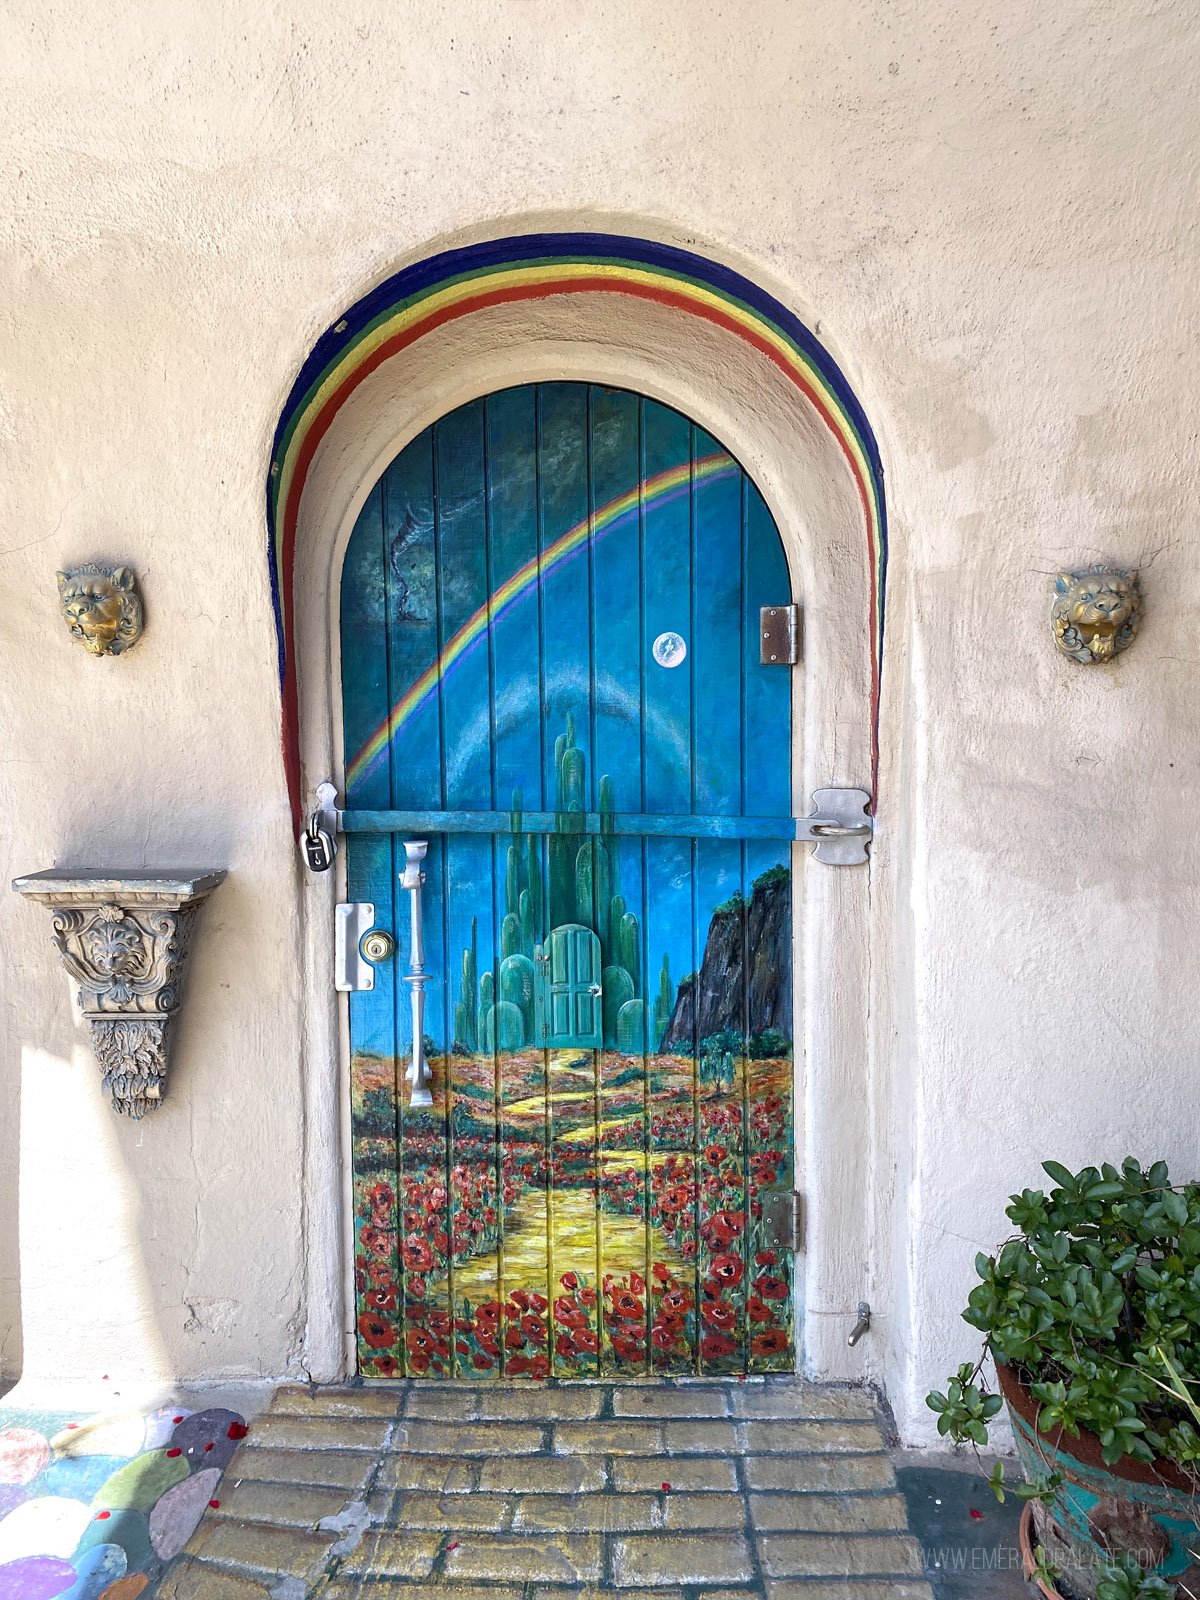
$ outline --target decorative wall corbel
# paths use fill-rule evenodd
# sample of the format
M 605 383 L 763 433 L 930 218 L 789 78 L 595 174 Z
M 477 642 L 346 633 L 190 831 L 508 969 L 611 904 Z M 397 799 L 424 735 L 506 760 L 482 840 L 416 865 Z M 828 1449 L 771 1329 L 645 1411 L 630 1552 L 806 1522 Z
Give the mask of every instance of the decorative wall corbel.
M 53 869 L 13 879 L 12 887 L 22 895 L 52 908 L 52 937 L 62 963 L 77 984 L 80 1009 L 89 1024 L 93 1046 L 113 1109 L 136 1120 L 161 1105 L 167 1068 L 167 1026 L 179 1005 L 180 981 L 197 907 L 225 877 L 224 870 Z

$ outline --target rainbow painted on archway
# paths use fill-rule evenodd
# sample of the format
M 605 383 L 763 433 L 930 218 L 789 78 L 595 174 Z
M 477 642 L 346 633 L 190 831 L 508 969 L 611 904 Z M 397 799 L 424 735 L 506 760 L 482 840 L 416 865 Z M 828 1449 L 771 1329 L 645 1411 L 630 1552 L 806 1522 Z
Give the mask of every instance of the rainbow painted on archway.
M 283 747 L 294 825 L 299 833 L 301 808 L 293 600 L 296 527 L 301 497 L 314 454 L 343 404 L 369 374 L 436 328 L 489 306 L 566 294 L 607 293 L 648 300 L 698 316 L 746 341 L 785 373 L 833 434 L 852 474 L 863 510 L 870 580 L 873 784 L 877 775 L 879 690 L 882 659 L 887 547 L 882 465 L 872 430 L 845 377 L 818 339 L 777 299 L 740 274 L 696 254 L 651 241 L 606 234 L 541 234 L 495 240 L 442 253 L 401 270 L 359 301 L 316 344 L 292 387 L 275 435 L 268 484 L 268 529 L 283 705 Z M 431 691 L 433 683 L 417 684 L 353 761 L 375 759 L 404 715 L 409 697 Z M 495 597 L 463 630 L 484 628 L 501 597 Z M 584 540 L 589 529 L 583 523 L 563 537 Z

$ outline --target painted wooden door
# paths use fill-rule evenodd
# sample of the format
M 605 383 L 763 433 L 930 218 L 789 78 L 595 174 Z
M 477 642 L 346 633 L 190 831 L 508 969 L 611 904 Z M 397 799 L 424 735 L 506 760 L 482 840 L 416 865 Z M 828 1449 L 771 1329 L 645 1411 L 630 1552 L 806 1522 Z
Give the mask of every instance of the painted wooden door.
M 630 392 L 556 382 L 510 389 L 457 409 L 416 438 L 390 466 L 362 509 L 343 564 L 341 612 L 349 898 L 373 902 L 398 949 L 350 1004 L 359 1365 L 365 1376 L 524 1377 L 785 1371 L 793 1367 L 792 1256 L 776 1230 L 792 1181 L 790 672 L 759 663 L 759 607 L 791 599 L 779 532 L 755 486 L 719 443 L 678 413 Z M 433 1082 L 432 1108 L 409 1105 L 408 896 L 398 886 L 405 837 L 429 840 L 423 898 L 428 989 L 424 1047 Z

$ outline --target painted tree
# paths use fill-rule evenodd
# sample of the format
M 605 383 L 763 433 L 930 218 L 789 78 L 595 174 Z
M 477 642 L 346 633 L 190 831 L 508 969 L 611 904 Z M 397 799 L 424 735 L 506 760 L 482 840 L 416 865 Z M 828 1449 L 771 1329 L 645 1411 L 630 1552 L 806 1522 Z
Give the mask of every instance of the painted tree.
M 478 1022 L 479 1006 L 478 983 L 477 919 L 473 917 L 471 923 L 471 944 L 462 954 L 462 981 L 461 998 L 454 1006 L 454 1029 L 455 1041 L 473 1053 L 478 1048 Z
M 660 974 L 658 993 L 654 1002 L 652 1048 L 658 1051 L 674 1010 L 676 994 L 670 975 L 669 958 L 668 954 L 664 953 Z

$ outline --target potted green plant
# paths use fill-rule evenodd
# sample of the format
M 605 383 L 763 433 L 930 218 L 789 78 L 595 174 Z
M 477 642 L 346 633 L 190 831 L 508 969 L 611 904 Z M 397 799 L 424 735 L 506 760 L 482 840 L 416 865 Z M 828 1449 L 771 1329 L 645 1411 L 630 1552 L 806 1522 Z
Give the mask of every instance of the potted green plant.
M 1054 1188 L 1013 1194 L 1005 1213 L 1019 1230 L 992 1256 L 975 1257 L 979 1282 L 971 1291 L 963 1319 L 985 1334 L 980 1361 L 961 1365 L 945 1390 L 926 1397 L 943 1436 L 978 1447 L 987 1444 L 989 1423 L 1006 1405 L 1025 1482 L 1016 1486 L 1037 1539 L 1036 1577 L 1044 1594 L 1086 1600 L 1200 1600 L 1200 1267 L 1200 1184 L 1171 1185 L 1164 1161 L 1145 1170 L 1131 1157 L 1119 1169 L 1108 1164 L 1073 1173 L 1057 1162 L 1043 1163 Z M 988 1393 L 982 1369 L 989 1354 L 994 1361 L 1000 1393 Z M 1001 1501 L 1007 1487 L 1001 1462 L 989 1480 Z

